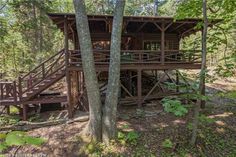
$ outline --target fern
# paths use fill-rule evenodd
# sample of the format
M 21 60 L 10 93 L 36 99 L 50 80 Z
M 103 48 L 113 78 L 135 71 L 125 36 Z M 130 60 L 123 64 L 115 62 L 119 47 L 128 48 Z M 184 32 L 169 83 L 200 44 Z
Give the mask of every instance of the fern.
M 162 105 L 164 106 L 164 110 L 169 113 L 174 113 L 175 116 L 183 116 L 188 113 L 188 110 L 182 105 L 181 101 L 180 101 L 176 99 L 173 99 L 165 98 L 161 100 Z

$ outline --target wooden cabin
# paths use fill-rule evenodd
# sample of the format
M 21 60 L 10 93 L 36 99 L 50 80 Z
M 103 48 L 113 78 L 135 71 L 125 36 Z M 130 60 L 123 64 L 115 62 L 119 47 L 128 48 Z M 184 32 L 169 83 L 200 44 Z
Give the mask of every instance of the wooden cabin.
M 122 31 L 121 54 L 121 96 L 120 101 L 133 102 L 139 105 L 150 99 L 159 98 L 165 96 L 160 92 L 156 95 L 152 92 L 159 87 L 163 94 L 164 92 L 160 84 L 163 78 L 158 76 L 160 71 L 165 74 L 173 82 L 177 84 L 179 79 L 178 73 L 176 73 L 176 78 L 174 79 L 168 75 L 168 71 L 174 71 L 180 69 L 200 69 L 201 65 L 201 50 L 184 50 L 180 49 L 180 42 L 183 38 L 202 30 L 196 28 L 201 19 L 190 18 L 176 21 L 171 17 L 157 17 L 135 16 L 125 16 L 123 22 Z M 83 110 L 88 110 L 88 103 L 84 81 L 81 56 L 79 46 L 79 39 L 77 35 L 75 15 L 66 13 L 49 13 L 48 16 L 59 29 L 64 33 L 65 39 L 65 47 L 60 51 L 53 55 L 24 76 L 20 77 L 13 82 L 0 82 L 0 105 L 5 106 L 8 110 L 10 105 L 14 105 L 22 109 L 23 119 L 27 120 L 27 112 L 29 105 L 41 104 L 45 103 L 66 102 L 69 115 L 71 118 L 76 107 Z M 100 85 L 101 95 L 105 95 L 108 69 L 110 57 L 109 53 L 110 49 L 110 42 L 113 16 L 103 15 L 88 15 L 88 19 L 92 43 L 96 70 Z M 66 78 L 67 91 L 65 95 L 56 95 L 48 97 L 40 95 L 41 93 L 54 84 L 63 79 Z M 217 22 L 217 19 L 209 24 L 210 27 Z M 145 86 L 150 85 L 149 89 L 144 89 L 144 82 L 146 82 Z M 70 41 L 73 45 L 72 49 L 68 47 Z M 179 91 L 177 88 L 175 92 Z

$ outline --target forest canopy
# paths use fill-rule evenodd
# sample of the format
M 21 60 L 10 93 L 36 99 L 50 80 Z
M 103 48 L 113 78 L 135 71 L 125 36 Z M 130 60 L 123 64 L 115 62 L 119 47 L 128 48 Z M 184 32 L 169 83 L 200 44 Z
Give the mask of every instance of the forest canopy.
M 10 79 L 28 71 L 33 67 L 49 56 L 55 53 L 59 50 L 63 48 L 63 34 L 52 23 L 46 14 L 49 12 L 73 13 L 74 11 L 73 4 L 71 0 L 60 1 L 60 0 L 8 0 L 4 0 L 0 2 L 0 38 L 1 42 L 0 47 L 0 65 L 0 72 L 8 75 L 6 76 Z M 236 57 L 235 53 L 236 49 L 236 20 L 235 15 L 236 1 L 230 0 L 225 0 L 221 1 L 217 0 L 208 0 L 208 19 L 222 19 L 222 21 L 213 27 L 209 28 L 207 63 L 209 67 L 213 67 L 215 73 L 223 77 L 232 76 L 235 66 Z M 202 18 L 201 9 L 201 0 L 159 0 L 158 7 L 158 16 L 172 16 L 178 19 L 189 17 Z M 153 9 L 154 1 L 152 0 L 127 0 L 125 8 L 125 15 L 152 16 L 154 13 Z M 113 14 L 114 0 L 87 0 L 86 5 L 88 14 Z M 200 32 L 187 38 L 182 41 L 184 48 L 200 48 L 201 42 Z

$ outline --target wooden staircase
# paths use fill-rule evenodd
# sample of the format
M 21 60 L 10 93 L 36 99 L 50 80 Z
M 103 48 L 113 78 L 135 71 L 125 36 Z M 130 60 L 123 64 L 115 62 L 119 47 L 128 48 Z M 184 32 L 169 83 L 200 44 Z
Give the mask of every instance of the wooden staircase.
M 23 110 L 23 117 L 24 121 L 26 119 L 27 105 L 32 103 L 47 102 L 47 98 L 40 97 L 39 94 L 41 93 L 57 82 L 64 77 L 65 77 L 66 73 L 66 69 L 68 61 L 67 62 L 68 58 L 64 50 L 59 51 L 59 52 L 52 56 L 32 70 L 25 75 L 20 77 L 16 80 L 12 82 L 0 82 L 0 106 L 8 106 L 13 105 L 17 106 Z M 67 101 L 65 96 L 61 97 L 57 96 L 50 101 L 51 103 L 58 102 Z

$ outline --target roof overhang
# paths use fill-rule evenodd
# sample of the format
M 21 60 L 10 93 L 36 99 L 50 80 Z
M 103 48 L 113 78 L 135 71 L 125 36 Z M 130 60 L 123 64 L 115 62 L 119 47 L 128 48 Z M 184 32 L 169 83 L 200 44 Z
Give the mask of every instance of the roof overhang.
M 203 20 L 199 18 L 187 18 L 179 20 L 176 20 L 172 17 L 150 16 L 124 16 L 123 23 L 123 30 L 124 30 L 129 33 L 137 33 L 141 31 L 141 30 L 145 31 L 146 30 L 149 34 L 148 30 L 150 30 L 156 32 L 160 31 L 163 27 L 165 29 L 165 33 L 175 33 L 179 35 L 181 37 L 185 37 L 190 35 L 200 30 L 201 30 L 201 26 L 197 28 L 198 24 L 203 22 Z M 48 13 L 49 18 L 53 21 L 53 23 L 57 25 L 57 27 L 63 31 L 64 29 L 64 23 L 66 17 L 67 19 L 70 30 L 69 28 L 69 34 L 70 36 L 74 30 L 75 33 L 76 29 L 75 14 L 73 13 Z M 107 24 L 112 24 L 113 16 L 109 15 L 88 15 L 88 20 L 91 25 L 90 26 L 90 31 L 92 30 L 93 26 L 96 27 L 100 25 L 103 27 L 107 26 Z M 223 20 L 217 19 L 213 19 L 215 20 L 209 20 L 209 22 L 208 26 L 210 27 Z

